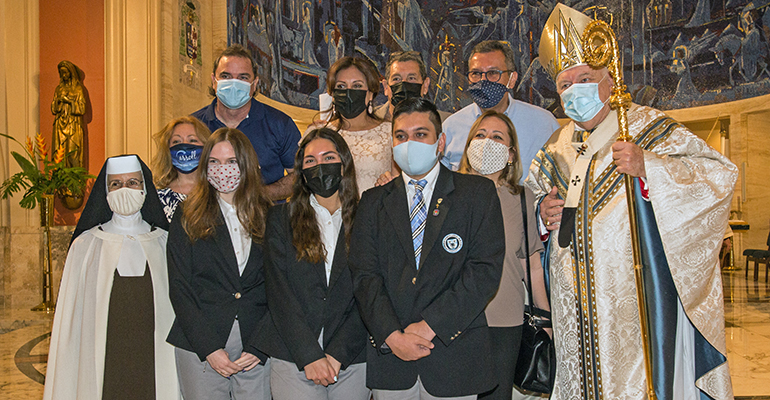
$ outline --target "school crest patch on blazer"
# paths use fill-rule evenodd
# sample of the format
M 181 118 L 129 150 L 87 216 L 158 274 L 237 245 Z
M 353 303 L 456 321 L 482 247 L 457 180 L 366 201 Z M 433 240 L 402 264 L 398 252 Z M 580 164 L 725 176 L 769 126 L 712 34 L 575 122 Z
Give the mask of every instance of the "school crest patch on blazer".
M 450 233 L 445 236 L 442 241 L 442 245 L 445 251 L 452 254 L 456 253 L 461 250 L 462 246 L 463 246 L 463 242 L 462 238 L 458 235 L 454 233 Z

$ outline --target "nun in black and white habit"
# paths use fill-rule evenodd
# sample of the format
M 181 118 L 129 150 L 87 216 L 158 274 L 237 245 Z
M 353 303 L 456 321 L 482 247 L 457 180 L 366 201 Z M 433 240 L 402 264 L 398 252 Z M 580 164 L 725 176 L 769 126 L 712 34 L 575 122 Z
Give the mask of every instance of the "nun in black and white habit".
M 75 400 L 128 398 L 135 399 L 180 399 L 173 347 L 165 341 L 175 317 L 169 300 L 166 258 L 166 248 L 168 224 L 147 166 L 135 155 L 108 158 L 98 177 L 73 236 L 63 273 L 51 338 L 44 395 L 44 399 Z

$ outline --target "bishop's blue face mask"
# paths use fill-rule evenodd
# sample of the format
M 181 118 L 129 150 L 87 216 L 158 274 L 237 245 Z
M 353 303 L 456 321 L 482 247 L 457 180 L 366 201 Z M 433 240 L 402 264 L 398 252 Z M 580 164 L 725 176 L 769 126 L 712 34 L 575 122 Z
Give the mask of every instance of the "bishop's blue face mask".
M 189 174 L 196 170 L 198 166 L 202 150 L 202 146 L 189 143 L 181 143 L 170 147 L 170 150 L 172 165 L 180 172 L 184 174 Z
M 563 92 L 561 93 L 561 97 L 565 113 L 569 118 L 576 122 L 587 122 L 594 118 L 604 106 L 606 102 L 601 101 L 598 90 L 598 85 L 606 78 L 606 74 L 598 83 L 577 83 L 573 84 Z
M 251 88 L 251 83 L 243 81 L 239 79 L 223 79 L 217 81 L 216 97 L 221 101 L 224 106 L 230 109 L 238 109 L 244 106 L 251 98 L 250 90 Z

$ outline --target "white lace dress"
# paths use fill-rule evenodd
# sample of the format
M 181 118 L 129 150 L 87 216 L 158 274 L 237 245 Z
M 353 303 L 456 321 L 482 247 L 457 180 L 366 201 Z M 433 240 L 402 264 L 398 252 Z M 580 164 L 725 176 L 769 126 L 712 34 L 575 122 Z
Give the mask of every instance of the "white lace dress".
M 368 130 L 358 131 L 339 130 L 340 135 L 344 138 L 350 149 L 355 165 L 359 194 L 368 189 L 374 187 L 377 178 L 383 173 L 391 170 L 392 162 L 392 131 L 390 122 L 383 122 L 376 127 Z M 306 130 L 305 134 L 313 130 L 325 126 L 321 125 L 312 125 Z

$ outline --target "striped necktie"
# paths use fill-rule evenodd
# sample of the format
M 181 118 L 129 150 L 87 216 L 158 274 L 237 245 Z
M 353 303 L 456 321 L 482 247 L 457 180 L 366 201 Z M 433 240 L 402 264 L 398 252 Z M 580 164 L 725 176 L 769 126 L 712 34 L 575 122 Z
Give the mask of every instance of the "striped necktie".
M 413 185 L 415 189 L 415 193 L 412 199 L 412 205 L 410 211 L 410 222 L 412 233 L 415 260 L 417 268 L 419 269 L 421 252 L 424 233 L 426 223 L 427 211 L 423 195 L 424 188 L 427 184 L 427 180 L 423 179 L 418 181 L 410 180 L 409 184 Z

